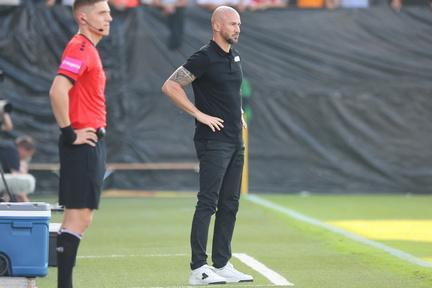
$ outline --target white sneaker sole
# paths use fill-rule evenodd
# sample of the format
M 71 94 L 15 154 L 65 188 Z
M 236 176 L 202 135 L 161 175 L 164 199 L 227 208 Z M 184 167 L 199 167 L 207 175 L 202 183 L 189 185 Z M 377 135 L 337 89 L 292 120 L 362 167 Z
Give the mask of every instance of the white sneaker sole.
M 253 282 L 253 279 L 249 279 L 241 280 L 234 281 L 227 279 L 226 278 L 226 282 L 229 283 L 238 283 L 249 282 Z
M 192 285 L 208 285 L 221 284 L 225 284 L 228 282 L 224 281 L 220 281 L 208 283 L 199 281 L 189 281 L 189 284 Z

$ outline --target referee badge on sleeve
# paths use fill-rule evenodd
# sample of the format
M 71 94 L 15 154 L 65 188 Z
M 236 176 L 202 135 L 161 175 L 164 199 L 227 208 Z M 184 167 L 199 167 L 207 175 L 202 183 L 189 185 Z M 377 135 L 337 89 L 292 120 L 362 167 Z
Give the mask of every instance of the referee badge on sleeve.
M 62 62 L 59 68 L 73 73 L 76 74 L 80 73 L 79 72 L 79 71 L 83 65 L 84 62 L 80 60 L 73 58 L 69 57 L 65 57 Z
M 239 62 L 240 60 L 240 56 L 235 56 L 234 59 L 235 62 Z

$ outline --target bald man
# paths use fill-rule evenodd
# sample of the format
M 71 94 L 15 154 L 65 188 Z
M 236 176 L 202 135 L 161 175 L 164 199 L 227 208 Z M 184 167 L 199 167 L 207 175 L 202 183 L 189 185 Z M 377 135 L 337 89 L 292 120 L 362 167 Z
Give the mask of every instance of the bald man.
M 241 179 L 244 161 L 244 148 L 242 136 L 242 127 L 246 128 L 246 124 L 243 119 L 240 89 L 243 77 L 240 54 L 231 46 L 239 41 L 241 18 L 235 9 L 225 6 L 219 6 L 213 13 L 211 21 L 213 36 L 209 43 L 196 52 L 180 67 L 174 72 L 164 84 L 162 90 L 175 104 L 195 118 L 195 131 L 194 140 L 197 156 L 200 162 L 199 186 L 198 199 L 193 218 L 190 239 L 192 255 L 190 264 L 191 270 L 189 284 L 193 285 L 208 284 L 223 284 L 229 282 L 253 282 L 253 277 L 237 271 L 229 261 L 232 256 L 231 243 L 237 214 L 239 207 Z M 206 249 L 211 218 L 214 213 L 215 217 L 212 251 L 212 258 L 213 266 L 208 266 Z M 184 87 L 190 84 L 193 86 L 195 105 L 190 101 L 185 93 Z

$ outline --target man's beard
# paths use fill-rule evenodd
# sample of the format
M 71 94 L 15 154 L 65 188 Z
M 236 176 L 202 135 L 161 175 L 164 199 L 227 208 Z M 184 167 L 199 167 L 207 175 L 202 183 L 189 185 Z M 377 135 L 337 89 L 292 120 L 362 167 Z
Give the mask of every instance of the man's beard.
M 238 39 L 237 40 L 233 38 L 229 38 L 229 37 L 228 35 L 225 39 L 228 43 L 232 45 L 237 43 L 238 41 Z M 238 37 L 238 35 L 236 36 Z

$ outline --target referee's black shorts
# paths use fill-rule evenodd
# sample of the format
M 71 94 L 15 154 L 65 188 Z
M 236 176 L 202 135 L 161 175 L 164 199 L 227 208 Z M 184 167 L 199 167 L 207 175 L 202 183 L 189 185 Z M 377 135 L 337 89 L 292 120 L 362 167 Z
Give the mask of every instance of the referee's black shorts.
M 86 144 L 80 145 L 75 145 L 65 144 L 60 136 L 59 142 L 60 170 L 59 204 L 64 206 L 68 209 L 79 209 L 83 208 L 98 209 L 101 195 L 105 170 L 106 158 L 105 143 L 104 139 L 100 139 L 97 143 L 95 147 Z

